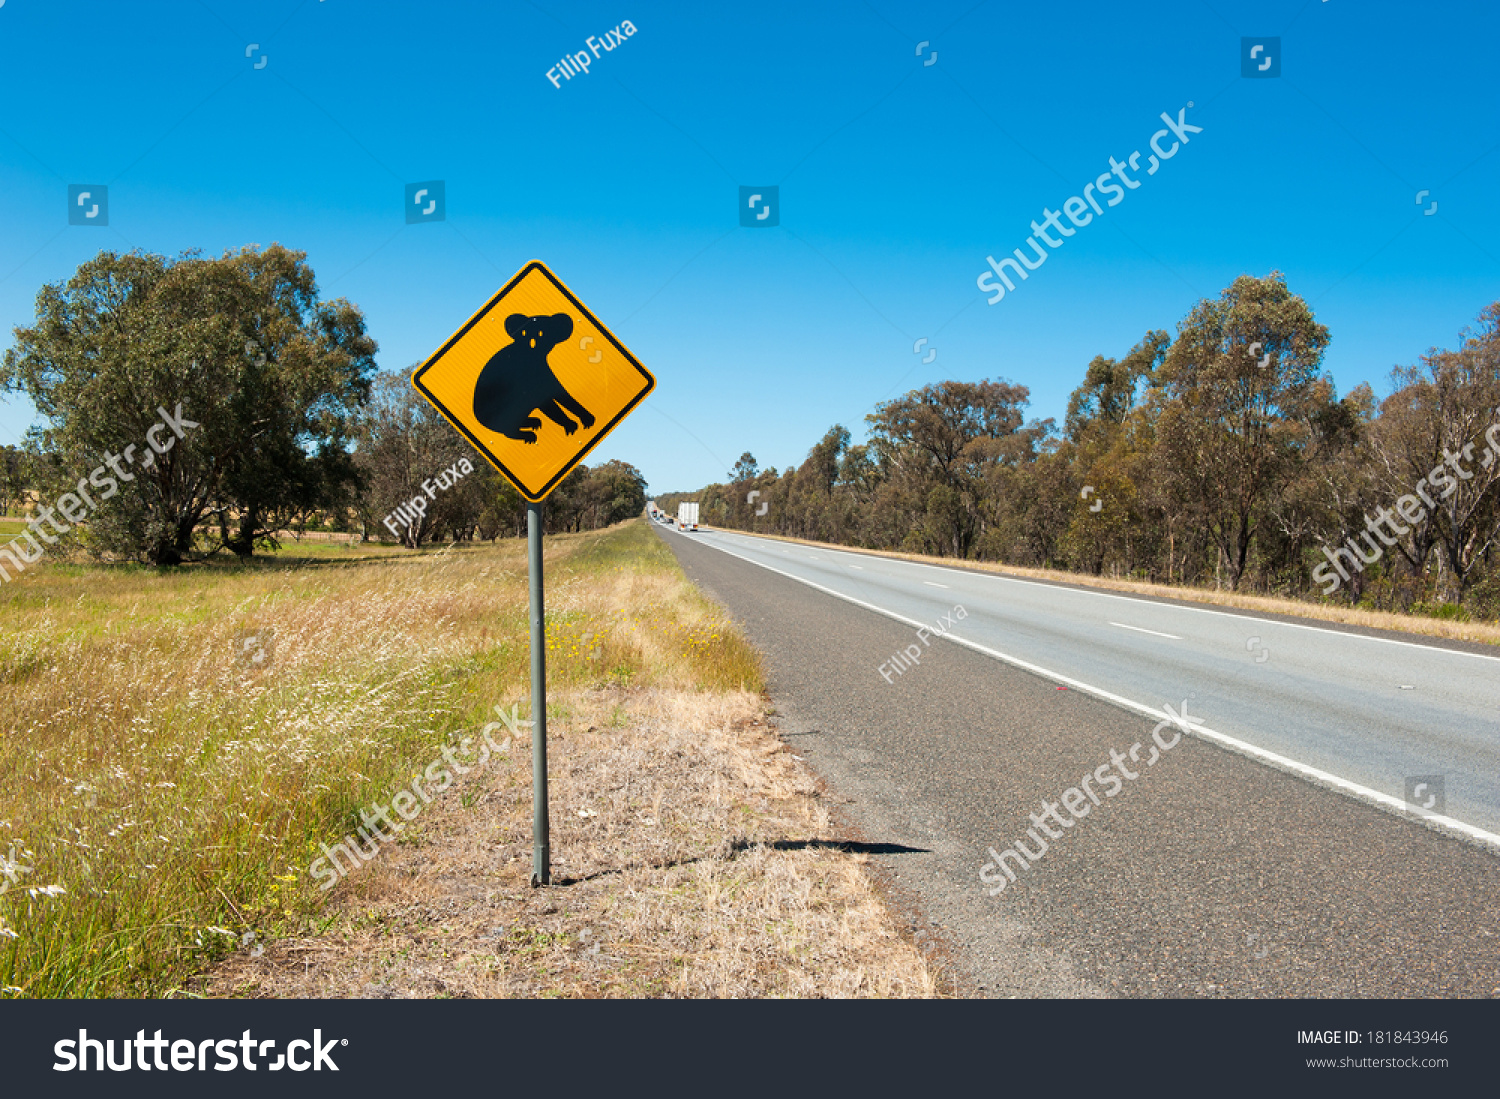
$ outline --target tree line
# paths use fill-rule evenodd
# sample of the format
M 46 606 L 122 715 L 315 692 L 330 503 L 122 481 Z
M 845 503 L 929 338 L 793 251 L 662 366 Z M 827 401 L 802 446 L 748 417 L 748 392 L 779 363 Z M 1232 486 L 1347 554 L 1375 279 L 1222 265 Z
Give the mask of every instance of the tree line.
M 21 514 L 66 494 L 85 475 L 134 442 L 150 460 L 63 539 L 68 546 L 100 556 L 169 566 L 226 552 L 245 558 L 276 545 L 283 532 L 316 529 L 356 532 L 364 539 L 397 539 L 409 546 L 524 534 L 526 501 L 411 387 L 407 373 L 378 371 L 363 313 L 346 299 L 322 300 L 305 254 L 274 245 L 228 252 L 217 258 L 102 252 L 64 281 L 41 287 L 32 324 L 14 328 L 14 344 L 0 360 L 0 389 L 27 395 L 42 418 L 22 447 L 0 447 L 0 512 Z M 549 495 L 545 509 L 547 531 L 594 529 L 639 513 L 645 506 L 645 479 L 627 462 L 610 461 L 591 468 L 580 465 Z M 195 425 L 164 452 L 148 454 L 145 442 L 162 409 L 179 406 Z M 420 493 L 429 504 L 416 523 L 386 525 L 385 519 Z M 421 487 L 466 458 L 473 472 L 430 494 Z
M 1322 363 L 1331 336 L 1278 271 L 1264 278 L 1241 276 L 1217 298 L 1198 301 L 1174 334 L 1152 329 L 1121 357 L 1095 356 L 1069 401 L 1064 421 L 1027 419 L 1028 389 L 1003 381 L 940 381 L 881 404 L 867 417 L 868 441 L 852 446 L 850 432 L 835 424 L 793 468 L 761 470 L 752 454 L 744 453 L 724 482 L 657 500 L 670 515 L 680 499 L 698 498 L 702 523 L 856 546 L 1289 596 L 1336 599 L 1383 609 L 1454 616 L 1500 615 L 1500 413 L 1500 301 L 1485 308 L 1452 349 L 1432 349 L 1416 364 L 1392 369 L 1390 396 L 1378 401 L 1367 383 L 1340 397 Z

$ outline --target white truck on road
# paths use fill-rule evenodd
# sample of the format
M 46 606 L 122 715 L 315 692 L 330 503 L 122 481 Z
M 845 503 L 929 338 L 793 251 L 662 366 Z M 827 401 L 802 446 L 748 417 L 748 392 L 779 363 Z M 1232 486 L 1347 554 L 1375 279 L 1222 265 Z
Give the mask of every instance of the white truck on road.
M 699 506 L 698 502 L 681 502 L 678 506 L 678 529 L 684 531 L 694 531 L 698 529 Z

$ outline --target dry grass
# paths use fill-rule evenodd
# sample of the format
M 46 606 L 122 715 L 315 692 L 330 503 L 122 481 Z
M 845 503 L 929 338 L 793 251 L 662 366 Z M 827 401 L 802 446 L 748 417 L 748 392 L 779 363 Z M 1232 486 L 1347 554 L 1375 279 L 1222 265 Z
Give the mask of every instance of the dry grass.
M 529 746 L 522 741 L 465 780 L 414 822 L 421 832 L 404 836 L 336 888 L 332 925 L 319 936 L 288 938 L 237 954 L 211 974 L 203 990 L 211 995 L 376 997 L 613 996 L 932 996 L 935 984 L 920 955 L 897 935 L 861 868 L 863 857 L 839 852 L 810 776 L 763 726 L 760 698 L 746 691 L 702 695 L 679 690 L 606 688 L 571 692 L 562 701 L 569 716 L 549 736 L 555 886 L 532 890 Z
M 42 566 L 0 589 L 8 631 L 0 640 L 0 679 L 6 704 L 0 731 L 0 854 L 23 866 L 0 898 L 0 987 L 20 996 L 162 995 L 184 986 L 254 934 L 257 943 L 316 938 L 316 928 L 347 928 L 356 892 L 386 873 L 385 861 L 324 895 L 307 874 L 322 845 L 354 829 L 359 808 L 388 798 L 441 749 L 489 721 L 494 704 L 527 698 L 528 661 L 523 546 L 514 543 L 425 554 L 319 547 L 246 567 L 210 565 L 163 573 L 131 567 Z M 612 764 L 574 757 L 573 708 L 590 713 L 591 699 L 619 696 L 622 718 L 652 732 L 628 750 L 642 773 L 665 770 L 692 788 L 700 776 L 674 773 L 691 760 L 718 807 L 784 800 L 776 772 L 693 751 L 665 762 L 651 754 L 699 735 L 724 746 L 751 735 L 739 723 L 761 687 L 755 653 L 685 581 L 659 540 L 638 521 L 608 532 L 548 539 L 549 677 L 556 701 L 562 775 L 622 775 L 613 740 L 594 738 Z M 850 857 L 815 851 L 793 867 L 811 882 L 808 895 L 843 896 L 849 913 L 877 903 Z M 923 989 L 930 985 L 917 958 L 917 970 L 849 985 L 836 969 L 806 969 L 821 991 Z M 674 853 L 752 833 L 692 808 L 692 829 L 671 832 Z M 232 648 L 238 631 L 275 633 L 274 658 L 263 668 L 240 666 Z M 418 840 L 481 794 L 454 790 L 438 801 L 407 839 Z M 783 807 L 781 827 L 811 839 L 827 823 Z M 489 775 L 509 797 L 529 800 L 523 774 L 495 766 Z M 666 892 L 691 909 L 713 881 L 690 877 Z M 760 865 L 783 874 L 780 855 L 728 859 L 732 877 Z M 471 865 L 462 841 L 451 862 L 435 847 L 421 855 L 435 867 Z M 808 991 L 805 985 L 748 979 L 737 987 Z M 593 845 L 572 854 L 559 839 L 563 859 L 605 858 Z M 761 729 L 759 752 L 779 755 L 779 743 Z M 853 872 L 841 895 L 826 883 Z
M 725 529 L 725 533 L 749 533 L 779 541 L 949 567 L 959 567 L 1021 578 L 1053 581 L 1078 586 L 1279 615 L 1500 646 L 1500 623 L 1443 619 L 1374 610 L 1328 602 L 1318 603 L 1281 597 L 1246 594 L 1219 589 L 1163 584 L 1049 569 L 1043 569 L 839 545 L 781 535 Z

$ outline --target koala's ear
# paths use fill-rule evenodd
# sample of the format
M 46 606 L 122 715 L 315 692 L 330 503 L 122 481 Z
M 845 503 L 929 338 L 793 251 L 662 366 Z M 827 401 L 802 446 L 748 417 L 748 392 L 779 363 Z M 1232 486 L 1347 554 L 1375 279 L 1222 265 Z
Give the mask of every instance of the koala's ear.
M 570 315 L 563 313 L 558 313 L 547 319 L 547 331 L 551 332 L 555 331 L 558 342 L 568 339 L 573 332 L 574 322 Z
M 514 340 L 519 339 L 521 331 L 526 322 L 529 318 L 525 315 L 521 314 L 512 314 L 506 318 L 504 325 L 506 333 Z

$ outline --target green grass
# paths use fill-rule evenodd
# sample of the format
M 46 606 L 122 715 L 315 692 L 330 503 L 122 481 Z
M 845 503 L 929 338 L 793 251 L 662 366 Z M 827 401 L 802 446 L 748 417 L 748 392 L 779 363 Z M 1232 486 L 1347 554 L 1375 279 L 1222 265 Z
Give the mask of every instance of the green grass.
M 166 571 L 130 565 L 42 564 L 1 588 L 0 847 L 29 869 L 0 896 L 0 984 L 10 996 L 154 996 L 168 993 L 254 930 L 263 938 L 313 929 L 323 898 L 307 871 L 321 846 L 354 829 L 358 810 L 403 784 L 445 744 L 492 719 L 496 704 L 527 706 L 529 662 L 524 544 L 513 542 L 426 552 L 302 543 L 245 563 L 221 559 Z M 755 655 L 702 597 L 683 584 L 671 554 L 640 520 L 610 530 L 547 539 L 549 685 L 555 690 L 623 682 L 707 689 L 761 685 Z M 274 631 L 274 654 L 264 668 L 238 664 L 233 641 L 244 630 Z

